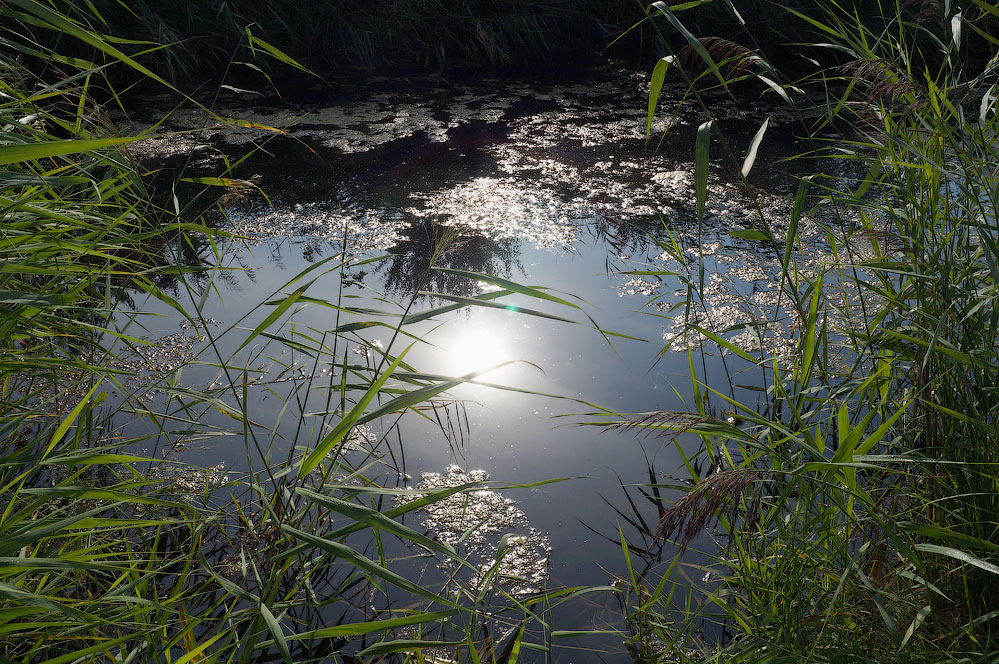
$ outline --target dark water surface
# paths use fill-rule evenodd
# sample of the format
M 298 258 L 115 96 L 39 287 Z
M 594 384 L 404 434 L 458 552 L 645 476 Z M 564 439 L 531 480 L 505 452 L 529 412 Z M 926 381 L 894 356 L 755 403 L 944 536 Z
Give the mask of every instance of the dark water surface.
M 795 153 L 791 115 L 777 108 L 775 98 L 718 99 L 717 117 L 739 158 L 765 116 L 772 120 L 750 183 L 759 188 L 755 200 L 737 183 L 737 167 L 720 159 L 713 168 L 705 227 L 698 233 L 693 204 L 694 131 L 703 119 L 693 105 L 672 116 L 680 92 L 667 90 L 649 142 L 645 140 L 647 73 L 604 63 L 563 77 L 518 80 L 374 79 L 334 88 L 320 105 L 295 110 L 232 98 L 218 113 L 282 129 L 285 133 L 215 127 L 201 111 L 179 111 L 171 120 L 174 129 L 202 131 L 147 141 L 139 148 L 146 163 L 172 170 L 193 154 L 186 176 L 216 174 L 223 162 L 260 148 L 234 172 L 266 191 L 268 202 L 253 191 L 224 203 L 214 222 L 241 238 L 200 251 L 218 269 L 198 293 L 215 335 L 233 325 L 252 330 L 273 307 L 260 307 L 298 273 L 342 251 L 359 259 L 383 256 L 382 260 L 320 276 L 308 294 L 349 306 L 412 314 L 446 302 L 422 291 L 469 297 L 488 290 L 488 284 L 427 269 L 435 241 L 452 229 L 457 238 L 436 264 L 544 287 L 581 307 L 577 309 L 518 295 L 502 301 L 578 321 L 573 324 L 502 309 L 465 308 L 406 329 L 422 338 L 405 357 L 418 371 L 455 376 L 515 359 L 481 380 L 568 398 L 560 399 L 470 385 L 453 389 L 434 409 L 370 424 L 355 442 L 384 456 L 400 486 L 438 486 L 471 478 L 522 484 L 563 477 L 568 481 L 481 495 L 481 518 L 498 520 L 492 530 L 484 523 L 479 555 L 488 556 L 503 532 L 525 535 L 517 592 L 543 586 L 604 585 L 626 572 L 617 530 L 637 536 L 623 486 L 647 483 L 651 465 L 659 482 L 687 476 L 677 450 L 694 455 L 701 444 L 697 436 L 660 437 L 579 425 L 593 408 L 572 398 L 626 413 L 694 409 L 687 347 L 698 349 L 698 340 L 678 330 L 684 312 L 677 277 L 624 274 L 636 270 L 662 270 L 696 277 L 699 259 L 705 261 L 708 299 L 693 315 L 721 332 L 739 323 L 761 322 L 764 350 L 778 354 L 789 350 L 778 321 L 766 329 L 776 290 L 773 255 L 727 233 L 758 225 L 757 206 L 778 231 L 787 221 L 785 194 L 796 186 L 791 174 L 774 166 L 777 157 Z M 218 345 L 237 381 L 249 369 L 250 418 L 260 424 L 263 454 L 273 462 L 287 457 L 299 431 L 299 413 L 325 410 L 331 370 L 290 347 L 261 337 L 237 352 L 245 331 L 223 334 Z M 185 440 L 176 449 L 156 451 L 240 477 L 261 453 L 246 446 L 241 435 L 221 435 L 232 423 L 212 410 L 201 421 L 220 426 L 219 435 Z M 165 306 L 144 319 L 143 336 L 166 339 L 154 361 L 164 369 L 197 353 L 208 360 L 214 351 Z M 760 385 L 761 373 L 735 357 L 694 355 L 699 379 L 728 394 L 730 383 Z M 616 599 L 593 594 L 592 604 L 558 614 L 554 629 L 585 629 L 620 624 Z M 282 331 L 314 336 L 350 321 L 371 319 L 309 304 L 289 317 Z M 375 362 L 394 334 L 386 326 L 360 330 L 345 351 L 351 362 Z M 406 520 L 444 539 L 475 523 L 426 514 Z M 179 384 L 201 387 L 226 380 L 216 367 L 192 365 L 175 378 Z M 609 649 L 626 658 L 619 638 L 572 643 L 580 648 Z M 821 246 L 820 229 L 802 224 L 801 242 Z M 687 260 L 669 256 L 661 244 L 681 243 Z M 645 501 L 637 507 L 654 528 L 656 509 Z M 395 355 L 413 340 L 398 337 L 389 349 Z M 600 334 L 587 315 L 602 329 L 635 339 Z M 692 569 L 686 576 L 698 584 L 704 573 Z M 715 414 L 724 416 L 724 402 L 714 399 Z

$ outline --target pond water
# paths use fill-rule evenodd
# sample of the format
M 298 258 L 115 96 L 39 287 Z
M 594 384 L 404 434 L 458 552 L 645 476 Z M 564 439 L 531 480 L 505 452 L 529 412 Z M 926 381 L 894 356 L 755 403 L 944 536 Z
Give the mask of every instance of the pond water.
M 701 261 L 705 268 L 705 301 L 689 312 L 702 325 L 781 357 L 793 352 L 777 300 L 776 258 L 772 250 L 729 235 L 732 230 L 758 228 L 761 218 L 783 233 L 800 162 L 779 164 L 777 159 L 798 152 L 793 118 L 772 94 L 734 100 L 718 94 L 712 110 L 739 159 L 765 117 L 771 121 L 747 192 L 716 141 L 705 223 L 699 230 L 694 209 L 693 161 L 695 128 L 705 119 L 692 103 L 674 114 L 683 90 L 666 88 L 648 142 L 645 138 L 648 73 L 601 61 L 583 69 L 519 79 L 371 78 L 332 86 L 318 104 L 297 108 L 256 97 L 227 99 L 215 111 L 246 126 L 220 125 L 201 110 L 176 111 L 162 129 L 186 132 L 143 141 L 134 150 L 146 166 L 186 177 L 215 176 L 224 164 L 255 150 L 233 173 L 260 188 L 225 197 L 211 219 L 235 238 L 196 249 L 214 268 L 183 301 L 199 300 L 217 349 L 237 383 L 249 375 L 250 419 L 259 425 L 263 446 L 252 451 L 223 415 L 210 408 L 198 418 L 212 432 L 157 440 L 155 452 L 234 476 L 293 454 L 291 441 L 302 438 L 299 413 L 321 412 L 338 399 L 329 363 L 317 364 L 293 345 L 260 337 L 244 349 L 241 340 L 274 309 L 260 304 L 304 284 L 286 285 L 296 274 L 333 257 L 307 278 L 318 278 L 308 295 L 355 308 L 354 313 L 304 302 L 281 326 L 284 336 L 304 342 L 355 320 L 399 321 L 373 312 L 416 313 L 496 289 L 494 284 L 428 268 L 441 239 L 453 240 L 434 265 L 545 288 L 576 307 L 521 295 L 503 298 L 510 308 L 466 307 L 405 328 L 421 339 L 405 357 L 421 373 L 454 376 L 513 361 L 480 377 L 521 391 L 461 384 L 420 414 L 384 418 L 355 431 L 350 444 L 375 448 L 394 469 L 398 486 L 439 487 L 474 479 L 521 484 L 571 478 L 526 489 L 479 492 L 476 507 L 451 505 L 406 521 L 443 541 L 458 541 L 472 525 L 480 525 L 466 544 L 487 558 L 504 532 L 526 537 L 510 562 L 520 579 L 514 592 L 545 586 L 603 585 L 626 573 L 617 528 L 637 538 L 635 509 L 654 526 L 659 515 L 647 500 L 629 504 L 624 488 L 655 480 L 676 485 L 689 476 L 678 451 L 692 457 L 701 443 L 695 435 L 651 437 L 629 430 L 579 425 L 596 406 L 623 413 L 694 409 L 688 348 L 694 348 L 697 380 L 751 403 L 766 374 L 735 356 L 701 355 L 698 337 L 682 330 L 685 307 L 681 276 L 698 280 Z M 144 329 L 132 332 L 158 342 L 135 361 L 168 372 L 185 365 L 174 381 L 201 389 L 227 380 L 218 367 L 188 362 L 215 353 L 193 325 L 164 305 L 136 302 Z M 366 327 L 336 347 L 337 356 L 359 364 L 379 362 L 381 349 L 397 354 L 413 341 L 385 327 Z M 620 624 L 616 599 L 593 597 L 591 606 L 565 612 L 555 629 L 591 629 Z M 821 264 L 825 237 L 820 225 L 808 220 L 799 227 L 798 242 Z M 582 645 L 607 652 L 579 657 L 627 658 L 617 638 Z M 168 108 L 165 100 L 149 99 L 147 116 L 129 118 L 141 130 Z M 382 259 L 327 273 L 342 252 L 356 260 Z M 522 309 L 540 311 L 575 322 L 536 316 Z M 725 416 L 724 402 L 714 399 L 714 413 Z M 687 573 L 696 585 L 704 572 Z

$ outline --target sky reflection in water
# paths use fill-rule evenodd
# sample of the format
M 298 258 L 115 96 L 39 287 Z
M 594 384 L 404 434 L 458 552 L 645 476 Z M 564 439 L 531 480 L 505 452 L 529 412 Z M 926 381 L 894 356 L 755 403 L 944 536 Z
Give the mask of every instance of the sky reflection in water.
M 580 306 L 579 310 L 523 296 L 508 297 L 511 304 L 573 319 L 575 325 L 507 310 L 473 309 L 412 330 L 434 346 L 417 345 L 406 359 L 429 374 L 460 375 L 515 360 L 514 364 L 485 374 L 479 379 L 596 403 L 625 412 L 685 408 L 690 389 L 686 358 L 679 354 L 658 355 L 665 341 L 696 347 L 698 339 L 680 339 L 671 315 L 678 279 L 621 274 L 630 270 L 690 271 L 702 256 L 710 264 L 709 301 L 699 320 L 725 325 L 772 313 L 773 257 L 727 232 L 756 224 L 755 202 L 713 170 L 706 233 L 699 244 L 692 213 L 693 132 L 701 117 L 658 115 L 654 136 L 672 124 L 668 140 L 658 148 L 644 142 L 647 74 L 605 64 L 580 84 L 494 80 L 456 86 L 442 79 L 369 82 L 312 111 L 300 113 L 236 104 L 226 115 L 289 129 L 294 138 L 312 146 L 318 157 L 293 140 L 279 139 L 243 166 L 242 178 L 257 174 L 273 205 L 251 199 L 230 202 L 217 223 L 246 240 L 228 247 L 224 264 L 242 269 L 218 283 L 220 298 L 208 300 L 210 316 L 225 323 L 258 306 L 260 295 L 279 288 L 293 274 L 343 249 L 357 258 L 388 254 L 384 260 L 348 271 L 343 291 L 356 307 L 379 303 L 382 295 L 416 311 L 443 304 L 442 296 L 475 297 L 490 286 L 452 273 L 428 270 L 436 246 L 445 235 L 451 242 L 436 266 L 488 274 L 546 288 Z M 605 583 L 598 566 L 621 572 L 620 543 L 590 533 L 579 521 L 613 537 L 617 516 L 605 501 L 620 501 L 620 484 L 648 481 L 648 463 L 667 476 L 681 464 L 671 441 L 569 426 L 552 415 L 591 410 L 582 403 L 472 386 L 454 389 L 466 417 L 460 441 L 441 441 L 445 426 L 417 416 L 404 421 L 405 473 L 429 481 L 479 469 L 498 480 L 533 482 L 555 477 L 587 478 L 514 494 L 519 510 L 550 549 L 552 583 Z M 755 183 L 774 192 L 762 196 L 764 214 L 779 228 L 788 206 L 777 196 L 790 190 L 790 179 L 761 166 L 789 147 L 789 119 L 765 101 L 722 106 L 720 119 L 747 141 L 766 112 L 774 117 L 758 162 Z M 189 144 L 148 141 L 137 149 L 168 161 L 170 149 L 195 150 L 209 174 L 219 150 L 237 153 L 260 134 L 209 129 Z M 332 327 L 330 311 L 311 307 L 296 315 L 296 326 L 321 330 Z M 734 361 L 726 370 L 717 357 L 704 358 L 708 382 L 747 368 Z M 282 404 L 263 392 L 256 417 L 277 420 Z M 239 464 L 238 455 L 206 445 L 199 459 Z M 800 241 L 817 247 L 825 240 L 817 226 L 804 223 Z M 173 128 L 200 126 L 198 113 L 175 115 Z M 683 263 L 663 250 L 675 238 L 688 253 Z M 645 341 L 602 336 L 583 312 L 605 329 Z M 360 338 L 385 344 L 390 333 L 383 328 Z M 273 375 L 286 371 L 292 354 L 280 354 Z M 697 439 L 678 437 L 687 455 L 697 451 Z M 668 109 L 678 95 L 666 90 L 661 103 Z M 750 385 L 759 378 L 749 372 L 737 378 Z M 294 376 L 313 376 L 306 361 Z M 341 286 L 323 283 L 326 296 Z

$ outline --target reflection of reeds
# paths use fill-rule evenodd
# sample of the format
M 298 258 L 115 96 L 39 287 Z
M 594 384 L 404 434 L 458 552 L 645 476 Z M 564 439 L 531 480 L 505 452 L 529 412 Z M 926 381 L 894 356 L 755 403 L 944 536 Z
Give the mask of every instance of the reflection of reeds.
M 656 529 L 656 536 L 670 540 L 675 534 L 679 534 L 678 544 L 681 550 L 685 549 L 694 538 L 708 527 L 713 519 L 717 524 L 724 515 L 733 529 L 739 515 L 739 507 L 746 497 L 747 490 L 761 475 L 760 471 L 752 469 L 737 469 L 714 473 L 701 480 L 689 491 L 664 511 Z M 751 502 L 755 503 L 759 498 L 759 489 L 753 491 Z
M 474 282 L 433 268 L 452 268 L 510 278 L 515 270 L 522 270 L 519 260 L 520 244 L 512 240 L 494 240 L 476 233 L 459 224 L 443 224 L 433 220 L 423 220 L 417 224 L 400 230 L 401 238 L 389 251 L 391 256 L 376 268 L 384 275 L 386 290 L 400 298 L 416 296 L 421 299 L 436 300 L 428 291 L 463 296 L 474 296 L 480 294 L 480 286 Z

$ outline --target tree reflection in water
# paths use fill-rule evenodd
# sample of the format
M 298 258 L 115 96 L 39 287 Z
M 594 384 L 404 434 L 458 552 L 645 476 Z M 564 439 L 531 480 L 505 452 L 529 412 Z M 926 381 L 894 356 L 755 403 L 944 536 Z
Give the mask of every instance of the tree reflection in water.
M 460 227 L 446 225 L 434 220 L 423 219 L 400 231 L 402 239 L 389 249 L 390 257 L 379 263 L 375 271 L 383 276 L 385 291 L 401 300 L 415 296 L 436 300 L 432 296 L 418 293 L 424 291 L 469 297 L 481 293 L 481 285 L 466 278 L 431 269 L 430 266 L 470 271 L 508 278 L 525 273 L 520 258 L 520 241 L 516 239 L 494 240 L 481 235 L 467 234 Z

